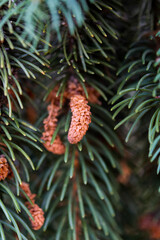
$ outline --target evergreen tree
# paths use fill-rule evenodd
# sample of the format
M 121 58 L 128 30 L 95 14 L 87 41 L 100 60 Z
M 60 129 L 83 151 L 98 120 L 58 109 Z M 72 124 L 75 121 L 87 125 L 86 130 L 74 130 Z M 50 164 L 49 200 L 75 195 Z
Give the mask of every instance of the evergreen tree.
M 159 103 L 160 54 L 159 41 L 160 34 L 159 25 L 159 17 L 160 1 L 135 0 L 131 2 L 124 0 L 43 0 L 0 0 L 0 9 L 0 141 L 0 240 L 25 239 L 87 240 L 160 239 L 159 214 L 158 174 L 160 170 L 159 125 L 160 114 Z

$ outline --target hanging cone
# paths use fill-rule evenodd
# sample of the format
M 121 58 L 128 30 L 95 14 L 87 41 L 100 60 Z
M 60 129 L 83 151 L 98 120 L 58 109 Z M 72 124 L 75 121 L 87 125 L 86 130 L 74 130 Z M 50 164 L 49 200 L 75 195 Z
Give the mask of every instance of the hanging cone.
M 84 96 L 79 95 L 75 95 L 71 97 L 70 102 L 70 106 L 72 114 L 71 124 L 69 129 L 68 136 L 68 140 L 71 144 L 75 144 L 79 142 L 83 137 L 86 133 L 89 127 L 89 125 L 91 122 L 91 116 L 90 107 L 88 106 L 88 102 Z
M 29 210 L 31 214 L 34 219 L 33 221 L 30 217 L 29 220 L 31 221 L 32 227 L 35 230 L 39 230 L 43 225 L 45 220 L 44 215 L 44 213 L 42 209 L 36 204 L 32 205 L 31 207 L 31 204 Z
M 30 188 L 28 183 L 22 182 L 20 186 L 22 189 L 26 194 L 28 197 L 31 193 Z M 25 196 L 24 195 L 24 197 L 25 197 Z
M 5 157 L 3 156 L 5 155 L 1 155 L 0 158 L 0 181 L 4 180 L 7 176 L 9 172 L 9 166 Z
M 23 190 L 25 192 L 32 202 L 32 204 L 28 201 L 25 202 L 25 204 L 29 210 L 31 214 L 34 219 L 33 221 L 30 217 L 29 220 L 31 221 L 32 227 L 35 230 L 39 230 L 43 225 L 45 220 L 44 215 L 44 213 L 42 209 L 36 204 L 35 205 L 35 200 L 36 194 L 32 194 L 31 190 L 30 189 L 29 184 L 28 184 L 24 182 L 22 182 L 21 187 Z M 25 198 L 25 196 L 23 195 L 21 196 Z
M 46 142 L 43 144 L 47 150 L 55 154 L 63 154 L 65 151 L 65 146 L 62 142 L 59 136 L 60 135 L 57 135 L 53 143 L 54 144 L 51 144 L 51 140 L 54 133 L 56 129 L 57 125 L 57 121 L 58 121 L 57 117 L 59 113 L 60 109 L 60 107 L 55 105 L 52 102 L 48 107 L 49 116 L 45 119 L 44 118 L 43 124 L 44 122 L 44 127 L 45 131 L 43 132 L 42 139 Z
M 28 183 L 22 182 L 20 186 L 21 186 L 22 189 L 30 199 L 32 202 L 33 203 L 35 203 L 35 200 L 36 194 L 32 194 Z M 27 201 L 26 204 L 27 206 L 32 204 Z M 26 196 L 22 195 L 23 198 L 26 198 L 24 197 Z

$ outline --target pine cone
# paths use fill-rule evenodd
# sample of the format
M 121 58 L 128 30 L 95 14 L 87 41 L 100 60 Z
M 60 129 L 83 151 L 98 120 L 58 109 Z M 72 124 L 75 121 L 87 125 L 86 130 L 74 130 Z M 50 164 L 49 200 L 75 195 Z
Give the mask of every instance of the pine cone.
M 52 102 L 48 107 L 49 116 L 45 119 L 44 118 L 43 124 L 44 122 L 44 127 L 45 131 L 43 132 L 42 139 L 46 142 L 43 144 L 47 150 L 55 154 L 63 154 L 65 151 L 65 146 L 62 142 L 59 136 L 60 135 L 57 135 L 52 145 L 51 144 L 51 140 L 54 133 L 56 129 L 57 125 L 57 121 L 58 121 L 57 117 L 59 113 L 60 109 L 60 107 L 55 105 Z
M 70 102 L 70 106 L 72 114 L 71 124 L 69 129 L 68 136 L 68 140 L 71 144 L 75 144 L 79 142 L 83 137 L 86 133 L 91 122 L 91 115 L 90 108 L 87 104 L 88 102 L 85 98 L 84 96 L 79 95 L 75 95 L 71 97 Z
M 30 188 L 28 183 L 22 182 L 20 186 L 21 186 L 22 190 L 27 194 L 28 197 L 31 193 Z
M 1 155 L 0 158 L 0 181 L 4 180 L 7 176 L 9 171 L 9 166 L 5 157 L 3 156 L 5 155 Z
M 35 205 L 35 200 L 36 194 L 32 194 L 30 190 L 29 184 L 28 184 L 24 182 L 22 182 L 21 187 L 23 190 L 27 195 L 29 197 L 33 204 L 29 203 L 31 202 L 26 201 L 25 205 L 26 205 L 34 219 L 34 221 L 30 218 L 28 219 L 31 221 L 32 227 L 34 230 L 39 230 L 42 226 L 44 222 L 45 218 L 44 217 L 44 213 L 42 209 L 36 204 Z M 21 196 L 25 197 L 24 195 Z
M 30 217 L 29 220 L 31 221 L 32 227 L 34 230 L 39 230 L 43 225 L 45 220 L 44 215 L 44 213 L 42 209 L 36 204 L 35 204 L 31 206 L 30 204 L 30 208 L 29 210 L 31 214 L 34 219 L 33 221 Z
M 32 202 L 33 203 L 35 203 L 35 200 L 36 194 L 32 194 L 30 189 L 29 184 L 28 184 L 24 182 L 22 182 L 21 185 L 22 190 L 23 190 L 30 199 Z M 27 207 L 31 205 L 27 200 L 26 205 Z M 26 196 L 22 195 L 23 198 L 26 198 L 24 197 Z

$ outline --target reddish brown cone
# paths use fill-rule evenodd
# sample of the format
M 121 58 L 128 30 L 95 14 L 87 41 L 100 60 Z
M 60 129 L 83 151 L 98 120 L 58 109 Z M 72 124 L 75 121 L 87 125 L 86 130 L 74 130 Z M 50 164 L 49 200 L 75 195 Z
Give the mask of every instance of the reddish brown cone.
M 44 129 L 45 131 L 43 132 L 42 139 L 46 142 L 43 144 L 47 150 L 55 154 L 63 154 L 65 151 L 65 146 L 62 142 L 59 136 L 60 135 L 57 135 L 53 143 L 54 144 L 51 144 L 51 140 L 54 133 L 56 129 L 57 125 L 57 117 L 59 113 L 60 107 L 55 105 L 52 102 L 48 107 L 49 116 L 43 121 L 44 125 Z
M 7 176 L 9 172 L 9 166 L 6 159 L 2 154 L 0 157 L 0 181 L 4 180 Z
M 31 214 L 34 219 L 33 221 L 31 218 L 29 218 L 31 222 L 32 226 L 33 229 L 35 230 L 39 230 L 43 225 L 45 220 L 44 215 L 44 213 L 42 209 L 36 204 L 32 205 L 31 207 L 31 204 L 29 210 Z
M 68 140 L 71 144 L 75 144 L 79 142 L 83 137 L 86 133 L 91 122 L 91 116 L 90 107 L 88 106 L 88 102 L 84 96 L 79 95 L 75 95 L 71 97 L 70 102 L 70 106 L 72 114 L 71 124 L 69 129 L 68 136 Z
M 35 203 L 35 200 L 36 194 L 32 194 L 30 189 L 29 184 L 28 184 L 24 182 L 22 182 L 21 185 L 22 190 L 23 190 L 30 199 L 32 202 L 33 203 Z M 26 205 L 28 206 L 31 204 L 28 202 L 26 202 Z M 23 194 L 22 196 L 25 198 L 25 197 Z
M 21 186 L 22 190 L 27 194 L 28 197 L 31 193 L 30 188 L 28 183 L 24 182 L 22 182 L 20 186 Z
M 32 194 L 30 190 L 29 184 L 28 184 L 24 182 L 22 182 L 21 187 L 23 190 L 25 192 L 32 202 L 32 204 L 29 202 L 27 200 L 25 204 L 29 210 L 31 214 L 34 219 L 33 221 L 30 217 L 29 220 L 31 221 L 32 227 L 35 230 L 39 230 L 43 225 L 45 220 L 44 215 L 44 213 L 42 209 L 36 204 L 35 205 L 35 200 L 36 194 Z M 23 195 L 22 195 L 23 197 L 25 196 Z

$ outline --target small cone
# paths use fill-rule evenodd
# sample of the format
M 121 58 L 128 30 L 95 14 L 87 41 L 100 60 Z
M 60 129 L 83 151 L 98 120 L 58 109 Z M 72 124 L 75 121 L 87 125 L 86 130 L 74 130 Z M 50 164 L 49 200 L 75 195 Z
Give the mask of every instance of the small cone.
M 31 205 L 29 210 L 31 214 L 34 219 L 33 221 L 30 217 L 29 220 L 31 221 L 32 227 L 34 230 L 39 230 L 43 225 L 45 220 L 44 215 L 44 213 L 42 209 L 36 204 L 35 203 L 32 207 Z
M 71 144 L 75 144 L 79 142 L 83 137 L 86 133 L 89 127 L 89 125 L 91 122 L 91 116 L 90 107 L 88 106 L 88 102 L 84 96 L 79 95 L 75 95 L 71 97 L 70 102 L 70 106 L 72 114 L 71 124 L 69 129 L 68 136 L 68 140 Z
M 4 180 L 7 176 L 9 172 L 9 166 L 6 159 L 2 154 L 0 157 L 0 181 Z
M 32 202 L 32 204 L 29 202 L 27 200 L 25 204 L 29 210 L 31 214 L 34 219 L 33 221 L 30 217 L 29 220 L 31 221 L 32 227 L 35 230 L 39 230 L 43 225 L 45 220 L 44 215 L 44 213 L 42 209 L 36 204 L 35 205 L 35 200 L 36 194 L 32 194 L 30 190 L 29 184 L 28 184 L 24 182 L 22 182 L 21 187 L 23 190 L 25 192 Z M 25 197 L 24 195 L 21 196 Z
M 55 154 L 59 154 L 59 155 L 64 153 L 65 151 L 65 146 L 62 142 L 59 136 L 60 135 L 57 135 L 53 143 L 54 144 L 51 144 L 51 140 L 54 133 L 56 129 L 57 125 L 57 121 L 58 121 L 57 117 L 59 113 L 60 109 L 60 107 L 55 105 L 52 102 L 48 107 L 49 116 L 45 119 L 44 118 L 43 124 L 44 122 L 44 127 L 45 131 L 43 132 L 42 139 L 46 142 L 43 144 L 47 150 Z
M 33 203 L 35 203 L 35 200 L 36 194 L 32 194 L 28 183 L 22 182 L 20 186 L 21 186 L 22 189 L 30 199 L 32 202 Z M 31 204 L 28 202 L 26 202 L 27 207 L 29 205 Z M 23 194 L 22 196 L 25 198 L 25 197 Z

